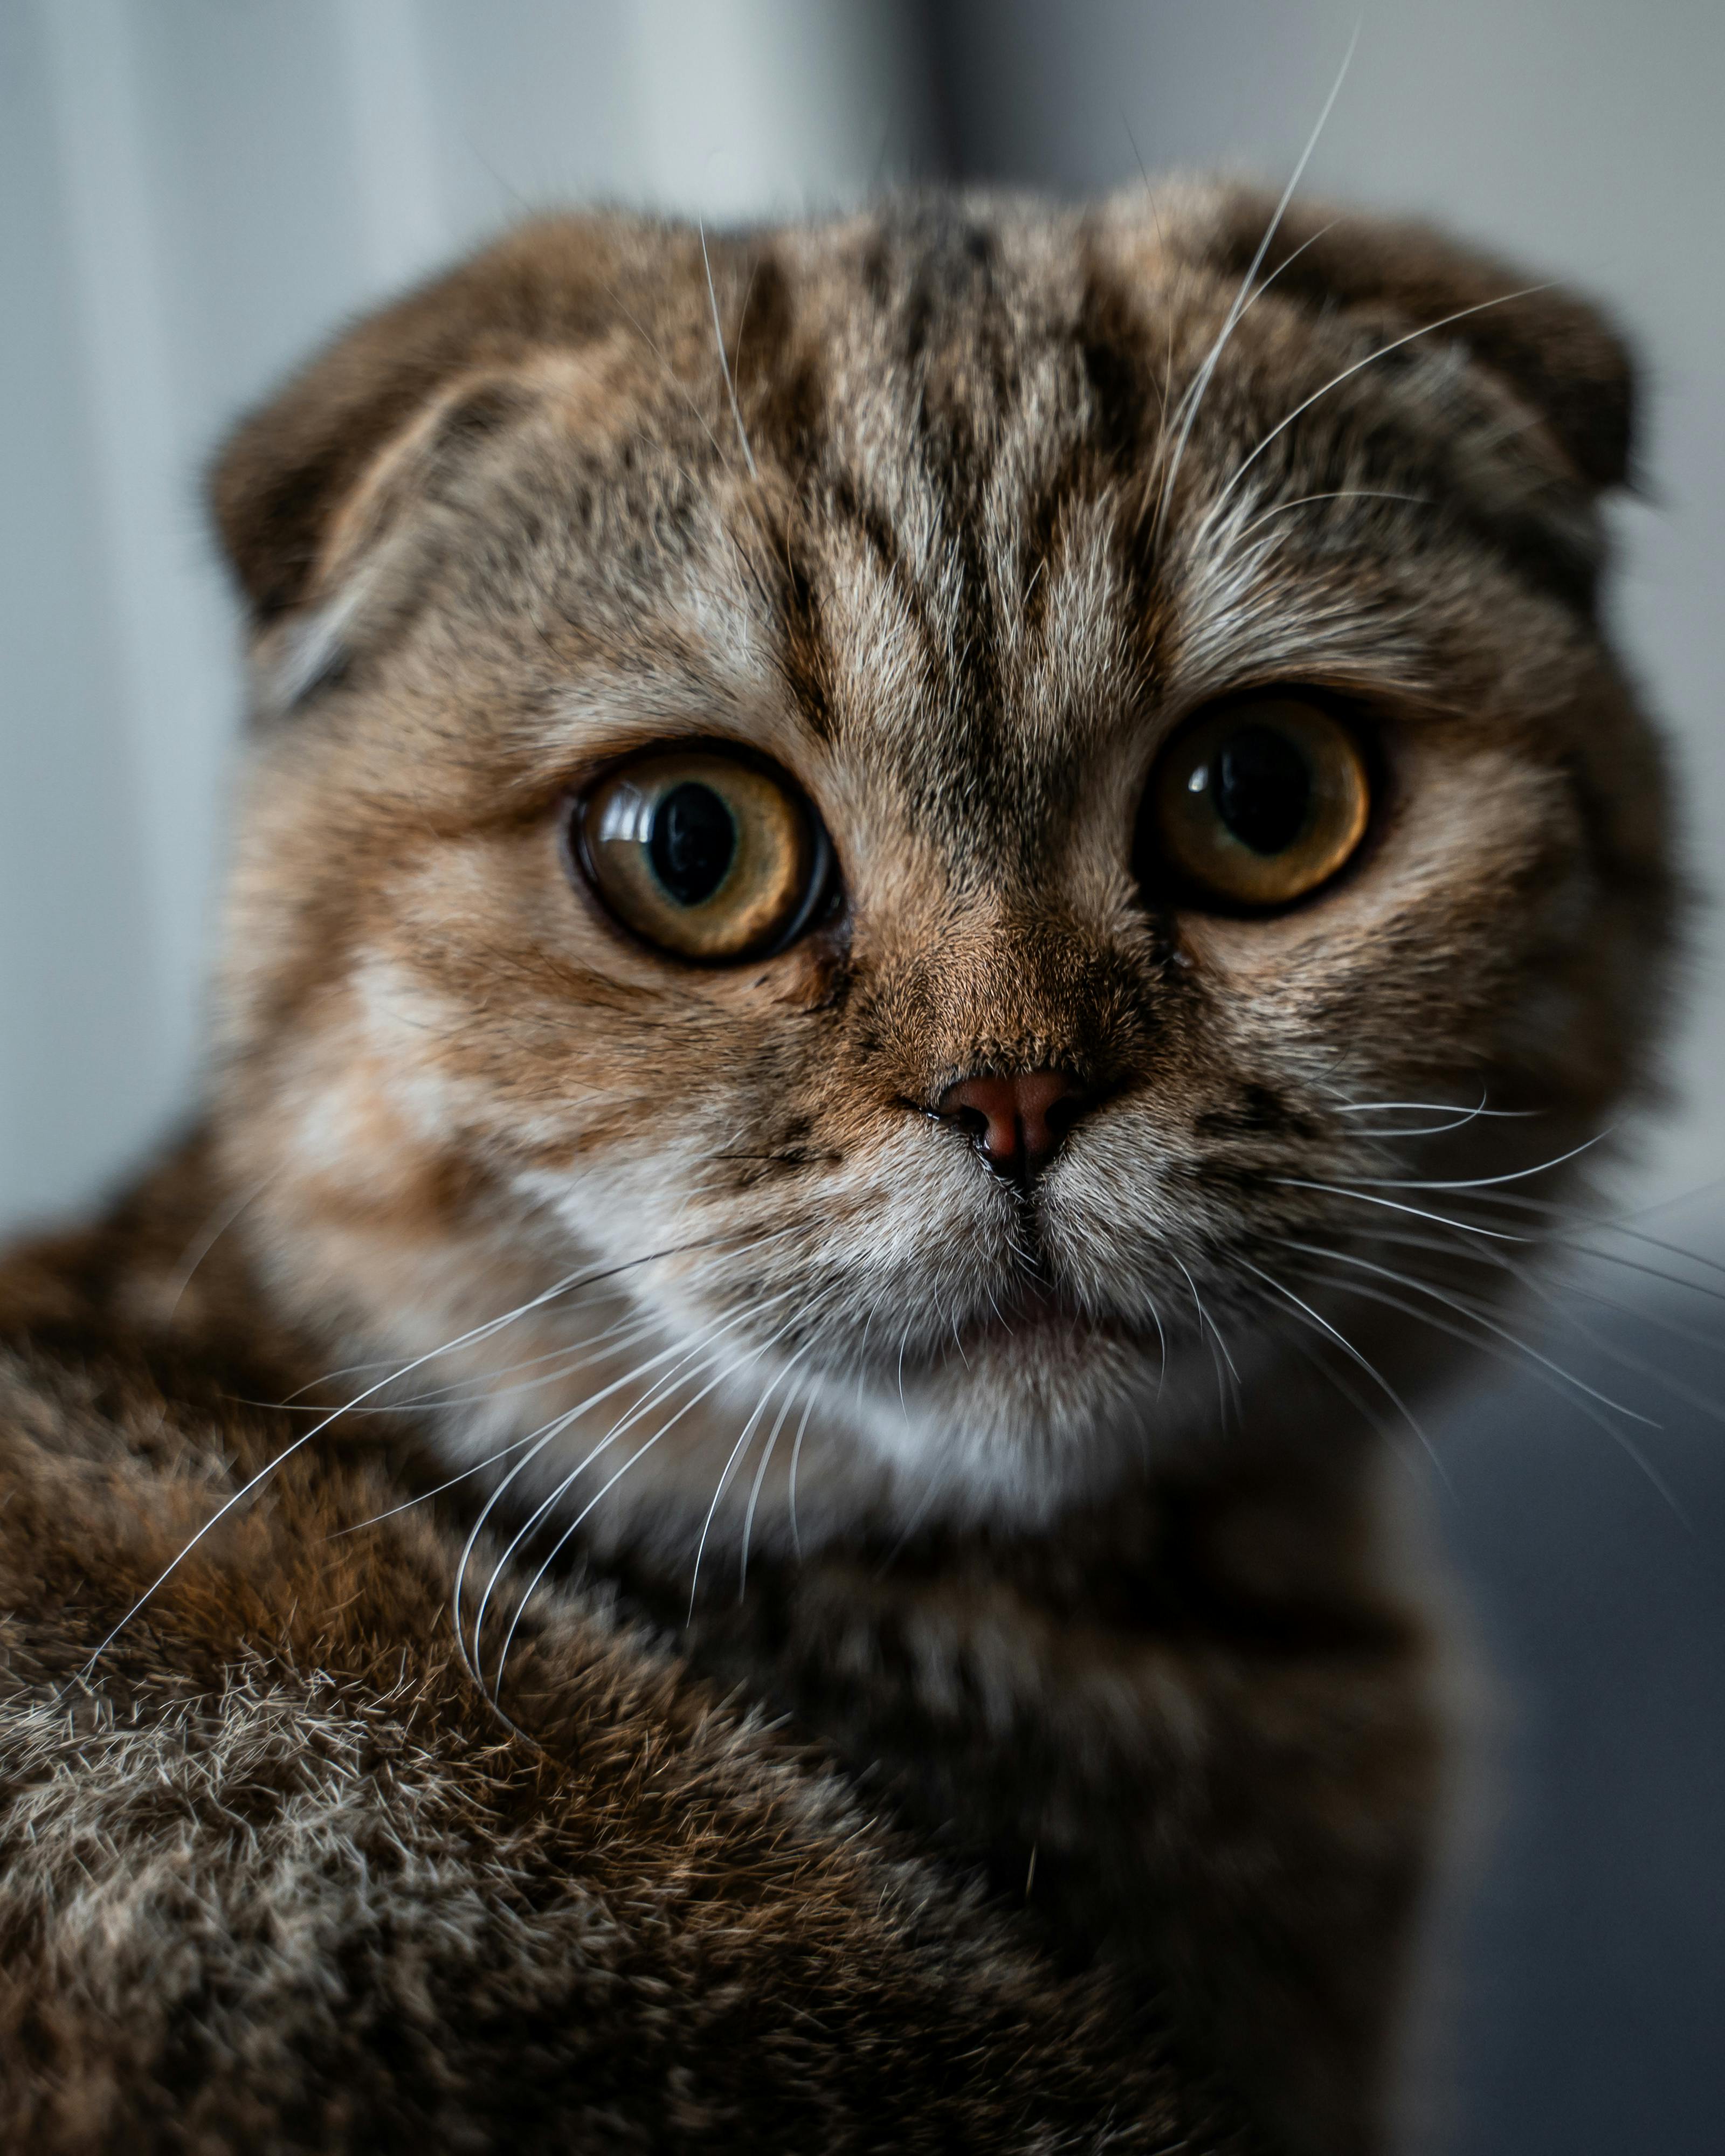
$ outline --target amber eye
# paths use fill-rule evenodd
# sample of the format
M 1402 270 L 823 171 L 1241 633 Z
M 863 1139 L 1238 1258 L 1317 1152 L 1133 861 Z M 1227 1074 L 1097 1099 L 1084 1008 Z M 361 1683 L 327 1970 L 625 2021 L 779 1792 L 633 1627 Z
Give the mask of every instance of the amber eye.
M 1349 730 L 1320 706 L 1291 696 L 1241 699 L 1200 719 L 1174 739 L 1152 776 L 1139 844 L 1141 875 L 1230 905 L 1263 909 L 1287 905 L 1317 889 L 1345 865 L 1364 837 L 1371 806 L 1366 761 Z
M 779 948 L 808 923 L 827 880 L 829 848 L 813 813 L 785 779 L 757 765 L 713 752 L 669 752 L 642 757 L 609 773 L 575 807 L 573 850 L 593 889 L 610 911 L 639 937 L 686 960 L 712 963 L 744 959 Z

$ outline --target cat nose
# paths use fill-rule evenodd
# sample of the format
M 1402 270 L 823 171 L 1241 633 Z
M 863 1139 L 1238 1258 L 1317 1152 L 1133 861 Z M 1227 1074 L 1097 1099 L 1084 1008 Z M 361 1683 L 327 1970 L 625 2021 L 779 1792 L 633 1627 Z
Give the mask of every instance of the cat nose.
M 963 1080 L 948 1087 L 940 1098 L 935 1114 L 968 1131 L 990 1167 L 998 1175 L 1028 1186 L 1045 1168 L 1088 1103 L 1075 1081 L 1058 1070 L 1043 1070 L 1004 1077 L 980 1076 Z

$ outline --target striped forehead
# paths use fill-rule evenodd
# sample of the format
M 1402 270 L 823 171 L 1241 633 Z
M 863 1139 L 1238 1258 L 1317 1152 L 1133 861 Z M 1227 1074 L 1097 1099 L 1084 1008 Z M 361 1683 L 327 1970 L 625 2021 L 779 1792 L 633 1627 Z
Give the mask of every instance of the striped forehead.
M 1137 344 L 1120 338 L 1125 305 L 1037 238 L 1035 259 L 1018 260 L 998 233 L 948 218 L 930 231 L 883 235 L 864 255 L 850 308 L 829 301 L 813 442 L 805 430 L 797 511 L 786 540 L 797 583 L 791 639 L 815 723 L 840 752 L 891 778 L 920 828 L 964 854 L 1034 851 L 1035 829 L 1079 785 L 1086 742 L 1125 690 L 1127 598 L 1117 538 L 1141 480 L 1136 430 L 1157 416 L 1153 393 L 1147 414 Z

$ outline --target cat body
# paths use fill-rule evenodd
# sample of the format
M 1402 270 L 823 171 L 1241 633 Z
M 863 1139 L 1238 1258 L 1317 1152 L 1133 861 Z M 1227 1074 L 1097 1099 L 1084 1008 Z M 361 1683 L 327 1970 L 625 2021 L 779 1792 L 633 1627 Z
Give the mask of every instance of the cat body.
M 1373 2149 L 1386 2133 L 1418 1912 L 1445 1808 L 1444 1679 L 1386 1433 L 1517 1289 L 1517 1190 L 1559 1195 L 1647 1066 L 1672 908 L 1658 752 L 1597 627 L 1598 492 L 1625 475 L 1629 367 L 1596 315 L 1423 234 L 1183 187 L 1077 212 L 984 198 L 918 200 L 839 224 L 723 237 L 619 217 L 536 224 L 352 331 L 234 438 L 214 477 L 216 516 L 252 613 L 257 689 L 201 1128 L 102 1228 L 19 1253 L 3 1277 L 8 1498 L 5 2095 L 28 2145 Z

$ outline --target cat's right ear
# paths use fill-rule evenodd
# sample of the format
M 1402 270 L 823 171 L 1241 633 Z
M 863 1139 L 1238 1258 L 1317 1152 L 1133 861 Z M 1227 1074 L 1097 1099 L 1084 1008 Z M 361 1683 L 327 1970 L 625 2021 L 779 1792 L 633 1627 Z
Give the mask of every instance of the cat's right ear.
M 1422 223 L 1358 214 L 1297 198 L 1281 211 L 1269 192 L 1245 185 L 1191 187 L 1179 203 L 1172 229 L 1209 265 L 1242 279 L 1255 263 L 1255 281 L 1319 312 L 1345 312 L 1380 322 L 1388 338 L 1430 337 L 1464 351 L 1471 362 L 1507 390 L 1547 436 L 1585 490 L 1595 490 L 1627 484 L 1631 477 L 1636 383 L 1634 359 L 1624 339 L 1600 307 L 1560 287 L 1541 284 L 1500 259 Z

